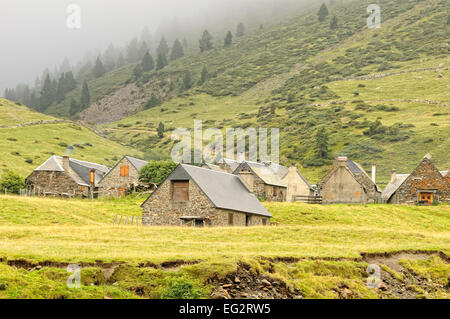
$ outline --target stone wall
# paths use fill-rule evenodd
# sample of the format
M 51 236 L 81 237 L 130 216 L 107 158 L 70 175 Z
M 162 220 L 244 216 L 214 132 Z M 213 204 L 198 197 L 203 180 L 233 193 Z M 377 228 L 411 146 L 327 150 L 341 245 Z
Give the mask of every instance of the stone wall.
M 354 174 L 355 177 L 357 181 L 365 187 L 366 191 L 367 199 L 367 203 L 371 204 L 380 203 L 381 203 L 381 194 L 378 190 L 375 183 L 366 175 L 364 174 Z
M 259 199 L 264 200 L 270 202 L 282 202 L 286 201 L 287 191 L 287 187 L 275 186 L 266 184 L 261 178 L 252 171 L 244 168 L 237 172 L 235 172 L 236 176 L 240 172 L 244 172 L 251 173 L 253 176 L 253 186 L 252 190 L 255 196 Z M 274 189 L 278 189 L 276 195 L 274 193 Z
M 286 196 L 287 201 L 293 201 L 294 196 L 314 196 L 314 193 L 303 179 L 299 175 L 296 167 L 290 167 L 287 175 L 283 178 L 283 182 L 287 185 L 287 189 Z
M 365 204 L 367 200 L 365 191 L 361 185 L 357 182 L 352 174 L 344 167 L 336 167 L 323 182 L 319 183 L 319 190 L 320 194 L 323 198 L 323 203 L 326 204 L 351 203 L 360 203 Z
M 403 183 L 394 194 L 389 202 L 397 204 L 414 204 L 418 202 L 419 195 L 420 191 L 429 191 L 434 194 L 435 201 L 441 203 L 450 201 L 450 187 L 448 182 L 428 159 L 425 159 Z
M 34 189 L 36 196 L 43 196 L 47 193 L 51 193 L 56 195 L 69 194 L 80 197 L 84 196 L 88 196 L 89 192 L 89 187 L 85 187 L 83 192 L 81 186 L 79 185 L 70 177 L 64 172 L 48 171 L 34 171 L 26 180 L 26 184 L 28 189 L 30 190 Z
M 129 193 L 133 191 L 133 187 L 138 185 L 139 173 L 136 169 L 128 160 L 129 159 L 124 158 L 121 162 L 119 162 L 99 184 L 99 188 L 102 196 L 112 196 L 116 197 L 119 196 L 119 189 L 121 188 L 125 190 L 125 194 Z M 120 176 L 121 166 L 129 166 L 129 177 L 124 177 Z
M 205 226 L 229 226 L 229 214 L 233 214 L 233 226 L 245 226 L 246 222 L 246 214 L 239 212 L 215 208 L 214 206 L 194 182 L 189 181 L 189 201 L 185 202 L 174 202 L 172 199 L 172 181 L 166 180 L 155 192 L 147 202 L 143 206 L 143 224 L 155 226 L 194 226 L 194 220 L 182 220 L 181 217 L 196 217 L 205 219 Z M 263 220 L 266 220 L 266 224 L 270 225 L 270 218 L 254 215 L 250 215 L 250 226 L 255 225 L 263 225 Z

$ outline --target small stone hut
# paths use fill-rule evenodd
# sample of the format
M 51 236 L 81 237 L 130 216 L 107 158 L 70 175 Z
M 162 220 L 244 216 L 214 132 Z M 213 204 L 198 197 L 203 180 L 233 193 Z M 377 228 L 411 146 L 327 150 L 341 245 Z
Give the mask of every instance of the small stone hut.
M 99 183 L 100 188 L 103 196 L 109 196 L 120 197 L 125 196 L 136 189 L 140 185 L 139 180 L 139 176 L 140 170 L 149 162 L 128 156 L 125 156 L 109 171 Z
M 372 178 L 370 178 L 361 165 L 345 157 L 339 157 L 335 159 L 333 168 L 328 173 L 318 184 L 318 189 L 319 193 L 323 198 L 323 204 L 352 203 L 358 204 L 377 203 L 381 202 L 381 192 L 375 182 L 376 169 L 374 165 L 372 168 Z
M 397 204 L 407 204 L 411 205 L 415 204 L 424 205 L 431 205 L 434 203 L 442 203 L 450 201 L 450 185 L 447 178 L 435 167 L 431 160 L 431 155 L 427 155 L 411 174 L 397 174 L 395 169 L 392 171 L 391 180 L 382 194 L 383 199 L 386 203 Z
M 256 196 L 248 189 L 238 176 L 231 174 L 184 164 L 180 164 L 167 178 L 149 197 L 142 205 L 143 213 L 143 225 L 173 226 L 241 226 L 270 225 L 271 215 L 258 200 Z
M 99 183 L 109 171 L 109 168 L 103 165 L 83 161 L 66 156 L 62 157 L 58 156 L 52 156 L 32 172 L 26 179 L 27 191 L 37 196 L 86 197 L 96 197 L 99 185 Z

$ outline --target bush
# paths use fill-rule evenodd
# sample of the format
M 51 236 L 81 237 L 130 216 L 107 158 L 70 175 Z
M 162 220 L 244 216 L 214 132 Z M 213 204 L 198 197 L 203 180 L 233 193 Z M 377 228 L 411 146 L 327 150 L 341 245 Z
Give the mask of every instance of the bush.
M 177 166 L 177 164 L 171 161 L 152 161 L 142 168 L 140 172 L 139 180 L 144 183 L 155 184 L 161 184 L 172 172 Z
M 26 186 L 24 179 L 16 173 L 11 171 L 8 171 L 2 178 L 0 181 L 0 190 L 3 192 L 6 188 L 9 193 L 19 194 L 20 190 L 20 189 L 24 189 Z
M 161 299 L 199 299 L 205 297 L 206 293 L 205 289 L 200 288 L 198 283 L 195 281 L 185 277 L 178 277 L 180 278 L 169 279 L 168 286 L 161 291 Z

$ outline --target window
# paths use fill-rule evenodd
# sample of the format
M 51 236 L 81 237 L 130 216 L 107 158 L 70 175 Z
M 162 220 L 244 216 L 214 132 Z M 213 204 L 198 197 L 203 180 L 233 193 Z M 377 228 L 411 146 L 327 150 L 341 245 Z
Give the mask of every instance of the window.
M 178 202 L 182 202 L 189 201 L 189 181 L 173 181 L 172 183 L 173 187 L 172 200 Z
M 81 186 L 81 191 L 84 192 L 85 188 L 84 186 Z
M 263 218 L 262 221 L 263 226 L 266 226 L 267 224 L 267 219 L 265 218 Z
M 228 224 L 229 226 L 233 226 L 234 222 L 234 217 L 233 213 L 229 213 L 228 216 Z
M 277 196 L 278 194 L 278 189 L 275 187 L 273 187 L 273 196 Z
M 129 177 L 129 166 L 121 166 L 120 169 L 120 176 L 123 177 Z
M 196 219 L 195 222 L 195 227 L 204 227 L 204 220 Z

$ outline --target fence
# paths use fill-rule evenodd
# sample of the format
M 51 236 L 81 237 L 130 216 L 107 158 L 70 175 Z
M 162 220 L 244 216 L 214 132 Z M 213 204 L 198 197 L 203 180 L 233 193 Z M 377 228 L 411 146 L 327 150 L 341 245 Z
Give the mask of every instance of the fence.
M 130 216 L 120 215 L 116 215 L 113 221 L 113 225 L 135 225 L 137 226 L 142 225 L 142 217 L 138 216 Z
M 321 196 L 310 196 L 298 195 L 294 195 L 293 197 L 293 201 L 296 202 L 301 202 L 311 204 L 322 204 L 323 200 L 323 197 Z

